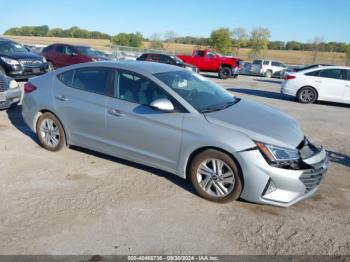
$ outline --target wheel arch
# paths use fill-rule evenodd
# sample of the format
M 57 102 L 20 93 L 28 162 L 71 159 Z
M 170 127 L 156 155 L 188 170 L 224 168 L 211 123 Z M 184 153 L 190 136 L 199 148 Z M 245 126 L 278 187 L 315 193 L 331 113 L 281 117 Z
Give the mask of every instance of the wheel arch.
M 41 115 L 43 115 L 45 113 L 49 113 L 55 116 L 60 123 L 62 125 L 65 137 L 65 142 L 67 146 L 68 144 L 68 135 L 67 130 L 61 120 L 60 117 L 51 110 L 47 109 L 43 109 L 39 111 L 35 115 L 33 123 L 33 128 L 36 130 L 37 123 Z
M 193 151 L 191 153 L 187 159 L 185 166 L 185 171 L 184 169 L 185 175 L 185 179 L 188 180 L 189 180 L 189 172 L 191 164 L 195 156 L 202 152 L 203 152 L 210 149 L 219 151 L 229 156 L 235 163 L 236 164 L 239 171 L 239 175 L 242 181 L 242 191 L 243 193 L 244 183 L 244 178 L 242 169 L 240 164 L 233 154 L 229 152 L 224 149 L 218 147 L 212 146 L 205 146 L 196 149 Z
M 309 85 L 305 85 L 301 87 L 300 87 L 297 91 L 296 93 L 298 97 L 300 91 L 304 88 L 312 88 L 316 93 L 316 100 L 314 101 L 317 101 L 319 97 L 319 93 L 317 89 L 318 88 L 313 87 L 315 86 Z

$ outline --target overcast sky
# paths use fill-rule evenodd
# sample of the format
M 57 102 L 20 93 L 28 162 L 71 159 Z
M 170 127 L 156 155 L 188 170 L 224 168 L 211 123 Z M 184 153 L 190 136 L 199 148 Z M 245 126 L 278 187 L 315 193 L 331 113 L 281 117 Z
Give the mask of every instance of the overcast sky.
M 211 31 L 220 27 L 227 27 L 231 29 L 238 26 L 243 26 L 249 30 L 261 26 L 269 28 L 272 33 L 272 40 L 281 40 L 285 41 L 292 40 L 307 42 L 316 37 L 320 37 L 327 41 L 337 41 L 350 42 L 350 0 L 221 0 L 58 0 L 18 0 L 14 1 L 0 0 L 1 11 L 0 33 L 11 27 L 29 25 L 47 25 L 51 27 L 68 28 L 72 26 L 78 26 L 85 29 L 101 31 L 112 35 L 122 32 L 133 32 L 138 31 L 147 37 L 154 33 L 163 33 L 168 30 L 174 30 L 178 35 L 209 36 Z

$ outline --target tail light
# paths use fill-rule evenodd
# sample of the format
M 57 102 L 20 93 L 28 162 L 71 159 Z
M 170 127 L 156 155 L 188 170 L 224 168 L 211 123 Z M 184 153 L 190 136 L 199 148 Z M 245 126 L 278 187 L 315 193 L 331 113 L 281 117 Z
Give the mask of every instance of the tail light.
M 284 78 L 284 80 L 289 80 L 294 79 L 297 77 L 293 75 L 286 75 Z
M 24 86 L 24 92 L 26 93 L 30 93 L 36 90 L 38 88 L 29 82 L 27 82 Z

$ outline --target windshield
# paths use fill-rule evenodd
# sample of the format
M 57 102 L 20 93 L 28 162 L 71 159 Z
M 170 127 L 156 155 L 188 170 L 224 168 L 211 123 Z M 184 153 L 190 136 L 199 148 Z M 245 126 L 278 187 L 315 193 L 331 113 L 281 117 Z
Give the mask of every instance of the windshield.
M 262 60 L 254 60 L 253 63 L 255 65 L 261 65 L 262 64 Z
M 26 53 L 29 51 L 21 45 L 14 42 L 6 42 L 8 41 L 1 42 L 0 40 L 0 53 Z
M 234 104 L 238 101 L 234 96 L 221 87 L 210 81 L 198 74 L 190 71 L 176 71 L 174 72 L 168 72 L 155 74 L 155 78 L 156 77 L 172 89 L 196 109 L 202 113 L 217 111 L 224 109 Z
M 101 56 L 99 52 L 90 47 L 77 47 L 78 50 L 80 54 L 87 56 Z

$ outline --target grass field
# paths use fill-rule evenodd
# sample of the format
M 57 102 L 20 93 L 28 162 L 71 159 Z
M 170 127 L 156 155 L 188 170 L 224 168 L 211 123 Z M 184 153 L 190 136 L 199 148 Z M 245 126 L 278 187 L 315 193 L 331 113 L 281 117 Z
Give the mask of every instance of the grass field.
M 109 40 L 88 39 L 70 38 L 41 37 L 14 36 L 10 36 L 9 38 L 23 44 L 39 44 L 46 45 L 54 43 L 63 43 L 87 45 L 91 46 L 99 50 L 107 50 L 111 48 L 111 44 Z M 274 50 L 268 50 L 263 53 L 263 58 L 278 60 L 288 64 L 310 64 L 314 62 L 312 52 L 306 51 L 296 51 Z M 345 61 L 345 53 L 323 52 L 319 52 L 315 63 L 327 63 L 340 65 L 344 65 Z M 192 45 L 178 44 L 165 44 L 164 47 L 168 50 L 177 54 L 190 54 L 196 46 Z M 248 52 L 249 54 L 250 49 L 244 48 L 239 51 L 237 56 L 244 60 L 249 61 Z M 145 41 L 143 44 L 144 48 L 150 48 L 150 43 Z

